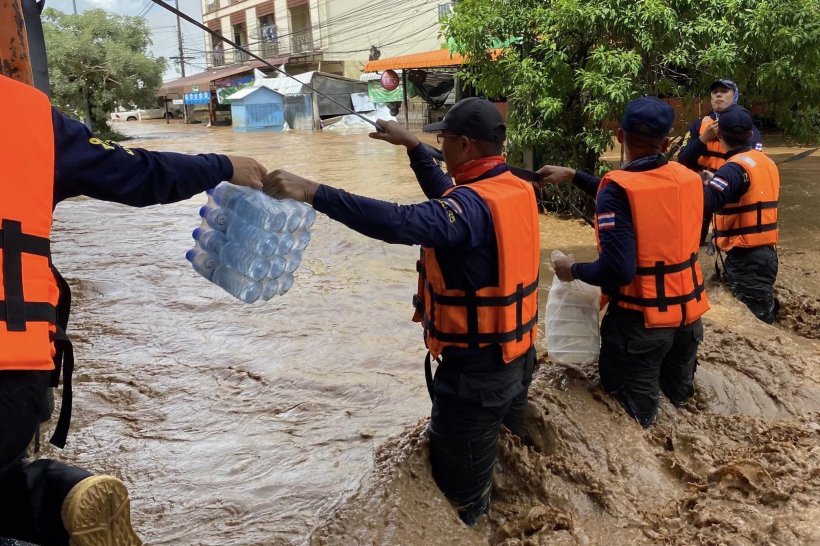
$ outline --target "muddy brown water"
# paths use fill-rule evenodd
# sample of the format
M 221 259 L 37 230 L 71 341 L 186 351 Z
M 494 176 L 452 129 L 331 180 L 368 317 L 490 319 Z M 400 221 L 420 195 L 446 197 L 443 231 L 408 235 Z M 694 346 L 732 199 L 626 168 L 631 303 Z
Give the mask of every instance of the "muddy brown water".
M 204 195 L 180 203 L 140 210 L 80 198 L 61 204 L 56 211 L 54 260 L 75 289 L 72 325 L 78 363 L 73 431 L 62 459 L 89 469 L 119 475 L 130 487 L 134 525 L 148 544 L 490 544 L 763 543 L 804 544 L 820 540 L 820 476 L 818 342 L 803 334 L 816 332 L 818 247 L 818 155 L 783 165 L 783 251 L 781 281 L 794 319 L 774 327 L 759 324 L 720 287 L 712 286 L 715 298 L 702 351 L 698 396 L 687 410 L 663 405 L 658 427 L 643 432 L 598 390 L 595 369 L 563 369 L 544 359 L 533 389 L 527 444 L 505 437 L 492 514 L 472 530 L 461 525 L 430 479 L 421 429 L 430 410 L 421 365 L 424 354 L 419 328 L 409 320 L 417 249 L 370 240 L 320 215 L 292 290 L 283 297 L 252 305 L 242 304 L 195 274 L 184 258 Z M 364 128 L 342 128 L 322 133 L 236 133 L 232 129 L 144 122 L 117 126 L 136 138 L 127 145 L 191 153 L 211 151 L 255 156 L 270 168 L 281 168 L 358 193 L 406 204 L 422 198 L 402 149 L 370 140 Z M 571 250 L 582 260 L 594 257 L 593 232 L 577 221 L 542 216 L 543 272 L 552 248 Z M 772 151 L 776 160 L 801 151 L 784 148 Z

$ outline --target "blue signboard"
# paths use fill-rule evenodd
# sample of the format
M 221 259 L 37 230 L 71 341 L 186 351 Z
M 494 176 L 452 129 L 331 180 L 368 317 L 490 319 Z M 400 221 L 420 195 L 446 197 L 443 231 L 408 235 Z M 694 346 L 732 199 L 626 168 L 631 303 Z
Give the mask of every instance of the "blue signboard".
M 211 95 L 209 91 L 205 92 L 184 93 L 184 104 L 209 104 Z

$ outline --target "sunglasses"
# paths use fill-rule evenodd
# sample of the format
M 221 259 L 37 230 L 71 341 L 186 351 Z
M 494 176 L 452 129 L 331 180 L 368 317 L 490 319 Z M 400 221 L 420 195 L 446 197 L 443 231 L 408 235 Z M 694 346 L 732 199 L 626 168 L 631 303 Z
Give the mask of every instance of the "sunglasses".
M 443 134 L 441 133 L 436 136 L 437 143 L 441 144 L 445 139 L 450 138 L 461 138 L 462 136 L 463 135 Z

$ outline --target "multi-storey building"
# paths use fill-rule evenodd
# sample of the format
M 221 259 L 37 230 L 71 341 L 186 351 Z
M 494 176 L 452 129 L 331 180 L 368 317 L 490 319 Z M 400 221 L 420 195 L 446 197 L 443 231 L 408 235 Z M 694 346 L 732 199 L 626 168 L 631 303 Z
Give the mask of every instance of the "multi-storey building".
M 442 15 L 449 13 L 450 2 L 439 0 L 201 0 L 204 25 L 264 58 L 287 58 L 288 71 L 317 70 L 356 78 L 368 60 L 382 56 L 391 56 L 438 49 L 441 44 L 439 21 Z M 224 43 L 220 39 L 207 35 L 205 39 L 209 68 L 247 61 L 246 54 Z

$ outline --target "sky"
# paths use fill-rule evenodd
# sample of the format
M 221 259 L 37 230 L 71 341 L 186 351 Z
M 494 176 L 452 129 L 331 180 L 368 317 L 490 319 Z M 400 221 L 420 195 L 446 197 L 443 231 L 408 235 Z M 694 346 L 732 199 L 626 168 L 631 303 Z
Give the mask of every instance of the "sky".
M 178 56 L 178 45 L 175 15 L 149 0 L 76 0 L 77 11 L 81 12 L 91 9 L 101 9 L 114 13 L 133 16 L 142 15 L 151 30 L 153 45 L 151 49 L 155 56 Z M 203 52 L 205 48 L 204 32 L 193 25 L 182 20 L 182 27 L 184 55 L 195 57 L 186 61 L 186 76 L 205 70 L 205 58 Z M 179 9 L 199 22 L 203 19 L 199 0 L 179 0 Z M 51 7 L 66 13 L 72 13 L 74 8 L 72 0 L 46 0 L 46 7 Z M 180 78 L 179 66 L 170 61 L 164 77 L 164 81 Z M 174 0 L 164 0 L 172 5 Z

